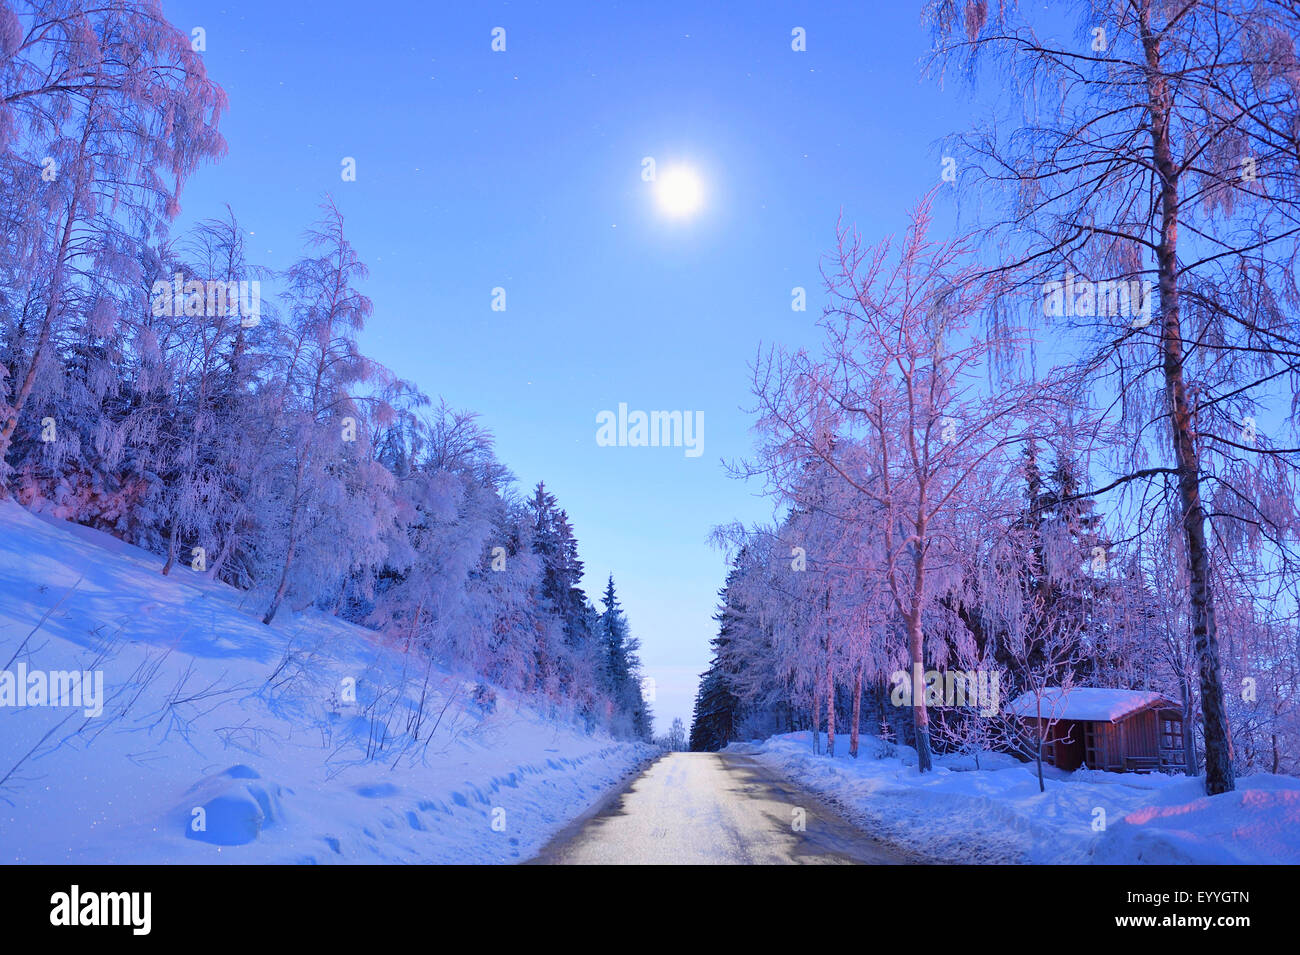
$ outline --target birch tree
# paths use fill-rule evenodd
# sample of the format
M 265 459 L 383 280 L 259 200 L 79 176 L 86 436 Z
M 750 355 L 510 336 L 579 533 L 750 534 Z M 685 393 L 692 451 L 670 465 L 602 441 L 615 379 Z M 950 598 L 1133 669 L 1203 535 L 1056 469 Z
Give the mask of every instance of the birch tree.
M 309 554 L 324 562 L 321 567 L 312 567 L 301 582 L 307 589 L 332 574 L 329 567 L 345 555 L 328 547 L 329 534 L 316 550 L 304 546 L 347 496 L 344 473 L 356 464 L 354 448 L 369 446 L 370 436 L 363 432 L 356 389 L 378 376 L 378 370 L 358 349 L 355 336 L 373 309 L 370 301 L 354 287 L 367 271 L 344 234 L 342 214 L 327 200 L 322 221 L 308 233 L 313 255 L 302 259 L 288 271 L 290 305 L 274 372 L 279 385 L 274 414 L 282 439 L 277 475 L 266 490 L 265 512 L 277 555 L 271 585 L 274 591 L 262 622 L 270 625 L 295 580 L 294 573 Z
M 826 280 L 833 300 L 819 324 L 824 334 L 824 354 L 816 358 L 803 351 L 774 351 L 756 368 L 754 387 L 764 442 L 752 470 L 782 485 L 810 458 L 826 466 L 840 481 L 845 494 L 857 495 L 883 512 L 881 523 L 885 585 L 906 638 L 913 683 L 913 720 L 920 771 L 931 769 L 928 715 L 922 683 L 927 653 L 923 623 L 927 610 L 951 582 L 946 579 L 954 569 L 944 524 L 956 509 L 976 503 L 968 497 L 968 478 L 1008 453 L 1020 439 L 1018 425 L 1030 409 L 1030 396 L 1041 389 L 1008 380 L 992 395 L 980 384 L 992 361 L 1020 344 L 1015 332 L 1007 327 L 988 335 L 971 334 L 970 324 L 994 292 L 990 283 L 979 278 L 970 247 L 961 240 L 931 241 L 928 199 L 915 208 L 902 241 L 866 246 L 855 231 L 841 228 Z M 849 467 L 834 454 L 830 434 L 846 436 L 866 459 Z

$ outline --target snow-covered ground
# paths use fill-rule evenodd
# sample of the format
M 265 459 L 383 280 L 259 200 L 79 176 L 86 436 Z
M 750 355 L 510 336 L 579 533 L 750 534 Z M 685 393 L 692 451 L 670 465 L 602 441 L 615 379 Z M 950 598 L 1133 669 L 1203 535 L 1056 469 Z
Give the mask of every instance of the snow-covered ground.
M 984 754 L 977 770 L 971 757 L 937 757 L 933 773 L 918 774 L 914 749 L 888 746 L 875 737 L 863 736 L 858 760 L 847 756 L 847 737 L 837 737 L 835 759 L 812 754 L 809 732 L 774 737 L 761 743 L 733 744 L 727 751 L 748 753 L 838 805 L 848 816 L 888 840 L 935 861 L 960 863 L 1253 864 L 1300 864 L 1300 779 L 1261 774 L 1238 780 L 1236 792 L 1206 798 L 1202 780 L 1178 776 L 1108 773 L 1083 770 L 1046 779 L 1046 793 L 1040 793 L 1035 768 L 1004 754 Z
M 164 579 L 160 559 L 93 530 L 36 516 L 9 502 L 0 502 L 0 861 L 11 863 L 510 862 L 528 858 L 555 833 L 651 757 L 652 748 L 588 734 L 561 713 L 544 713 L 499 691 L 494 702 L 474 700 L 474 682 L 421 664 L 419 657 L 380 647 L 373 634 L 323 614 L 283 612 L 271 628 L 259 623 L 260 606 L 241 605 L 241 592 L 203 579 L 182 563 Z M 20 667 L 30 690 L 52 671 L 103 671 L 103 698 L 55 708 L 3 695 L 16 692 Z

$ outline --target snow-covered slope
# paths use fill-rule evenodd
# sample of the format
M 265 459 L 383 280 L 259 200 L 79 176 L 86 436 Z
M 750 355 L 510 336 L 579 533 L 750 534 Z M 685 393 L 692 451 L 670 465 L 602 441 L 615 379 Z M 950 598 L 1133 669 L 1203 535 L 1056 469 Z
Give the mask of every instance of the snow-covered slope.
M 105 863 L 321 862 L 509 862 L 523 859 L 648 758 L 651 748 L 587 734 L 563 713 L 542 712 L 503 693 L 475 696 L 475 684 L 379 644 L 373 634 L 322 614 L 283 614 L 271 628 L 258 622 L 259 606 L 242 606 L 240 592 L 203 579 L 182 565 L 164 579 L 158 558 L 92 530 L 39 517 L 10 502 L 0 502 L 0 846 L 0 862 Z M 56 708 L 21 699 L 55 670 L 103 673 L 102 713 L 89 717 L 97 701 Z
M 838 739 L 835 759 L 812 754 L 809 732 L 774 737 L 762 743 L 735 744 L 727 749 L 749 753 L 835 803 L 873 833 L 935 861 L 960 863 L 1265 864 L 1300 864 L 1300 779 L 1262 774 L 1239 779 L 1236 792 L 1206 798 L 1203 779 L 1149 774 L 1118 774 L 1083 770 L 1046 779 L 1046 792 L 1040 792 L 1035 769 L 1006 754 L 985 754 L 976 770 L 971 757 L 936 757 L 934 772 L 918 774 L 914 749 L 887 745 L 875 737 L 863 736 L 858 760 L 847 756 L 847 739 Z

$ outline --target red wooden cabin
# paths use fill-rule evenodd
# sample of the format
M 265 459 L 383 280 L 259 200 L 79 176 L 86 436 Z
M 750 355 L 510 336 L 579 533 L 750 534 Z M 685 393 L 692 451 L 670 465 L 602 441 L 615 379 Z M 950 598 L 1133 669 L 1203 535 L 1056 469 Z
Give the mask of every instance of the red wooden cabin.
M 1185 765 L 1183 714 L 1179 703 L 1152 691 L 1083 687 L 1049 688 L 1041 698 L 1041 719 L 1047 726 L 1044 760 L 1063 770 L 1071 771 L 1081 767 L 1116 772 L 1182 771 Z M 1026 692 L 1010 703 L 1007 711 L 1023 721 L 1032 748 L 1038 739 L 1034 724 L 1039 718 L 1040 703 L 1032 692 Z

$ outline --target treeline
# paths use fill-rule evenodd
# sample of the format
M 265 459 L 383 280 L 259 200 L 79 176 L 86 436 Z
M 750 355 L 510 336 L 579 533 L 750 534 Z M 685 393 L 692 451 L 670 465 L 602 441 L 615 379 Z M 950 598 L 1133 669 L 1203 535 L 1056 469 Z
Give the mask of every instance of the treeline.
M 94 6 L 73 2 L 0 3 L 0 474 L 4 491 L 26 506 L 103 529 L 160 555 L 160 573 L 199 573 L 249 591 L 267 625 L 285 610 L 313 607 L 375 629 L 390 643 L 501 685 L 551 700 L 616 733 L 650 739 L 650 715 L 640 693 L 639 660 L 611 578 L 599 610 L 578 586 L 583 568 L 568 516 L 543 485 L 521 498 L 476 416 L 439 405 L 362 353 L 356 341 L 373 309 L 358 287 L 367 270 L 346 237 L 342 213 L 328 200 L 299 260 L 279 275 L 250 262 L 243 229 L 230 209 L 176 238 L 168 233 L 185 179 L 226 149 L 217 127 L 227 102 L 189 42 L 149 0 Z
M 1052 688 L 1109 687 L 1158 691 L 1181 705 L 1186 730 L 1182 762 L 1190 775 L 1203 771 L 1203 738 L 1198 733 L 1197 657 L 1190 626 L 1186 578 L 1178 573 L 1177 527 L 1156 519 L 1121 538 L 1090 496 L 1081 494 L 1081 467 L 1067 452 L 1044 461 L 1038 440 L 1029 438 L 1023 450 L 964 478 L 960 497 L 936 515 L 920 548 L 907 543 L 891 556 L 885 545 L 892 506 L 858 493 L 831 496 L 833 467 L 808 462 L 787 515 L 775 526 L 719 528 L 718 540 L 732 550 L 731 568 L 721 595 L 711 661 L 698 686 L 690 735 L 690 749 L 712 751 L 735 741 L 811 730 L 815 752 L 859 754 L 860 733 L 934 753 L 980 755 L 991 750 L 1035 757 L 1034 734 L 1006 708 L 1020 694 L 1044 698 Z M 1237 771 L 1300 773 L 1300 645 L 1289 582 L 1265 575 L 1253 560 L 1248 574 L 1231 567 L 1217 577 L 1218 622 L 1226 634 L 1222 664 Z M 831 454 L 848 479 L 879 487 L 861 447 L 841 438 Z M 945 678 L 955 673 L 977 675 L 960 701 L 947 698 Z M 914 655 L 909 614 L 917 588 L 922 652 Z M 928 562 L 919 585 L 914 574 L 918 553 Z M 1259 599 L 1265 584 L 1285 605 Z

